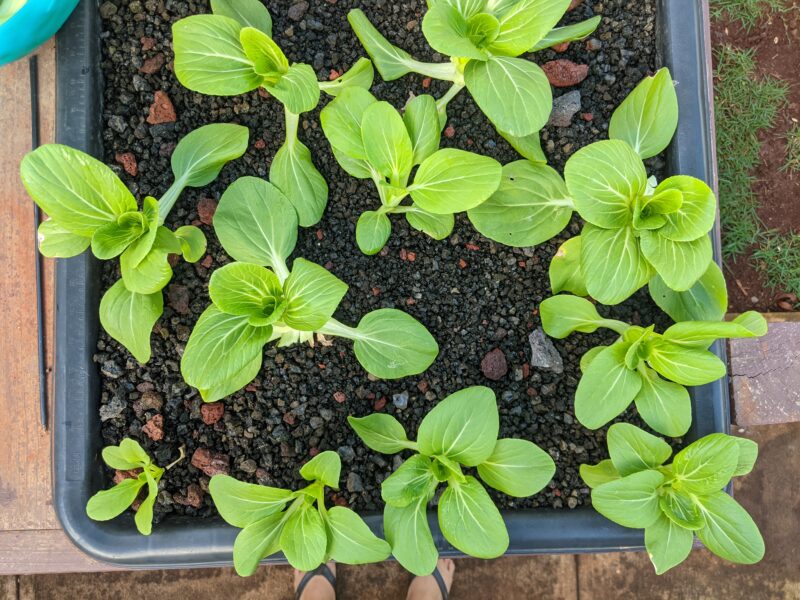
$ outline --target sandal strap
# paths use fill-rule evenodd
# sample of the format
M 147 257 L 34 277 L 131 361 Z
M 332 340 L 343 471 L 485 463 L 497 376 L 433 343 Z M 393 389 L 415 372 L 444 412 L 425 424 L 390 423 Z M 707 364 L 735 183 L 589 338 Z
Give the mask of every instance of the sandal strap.
M 442 600 L 448 600 L 449 596 L 449 592 L 447 586 L 441 573 L 437 567 L 433 572 L 432 575 L 438 586 L 442 596 Z
M 335 591 L 336 581 L 335 575 L 331 571 L 327 564 L 324 563 L 312 571 L 305 573 L 299 584 L 295 593 L 295 600 L 300 600 L 305 589 L 309 582 L 316 576 L 323 576 Z

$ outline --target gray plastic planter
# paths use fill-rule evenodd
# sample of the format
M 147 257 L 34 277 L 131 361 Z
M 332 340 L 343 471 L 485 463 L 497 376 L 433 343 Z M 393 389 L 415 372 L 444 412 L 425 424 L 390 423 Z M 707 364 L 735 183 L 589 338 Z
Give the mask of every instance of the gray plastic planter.
M 92 358 L 98 337 L 101 264 L 88 252 L 78 257 L 58 262 L 56 272 L 56 354 L 54 436 L 54 507 L 66 533 L 81 549 L 98 560 L 134 568 L 156 568 L 231 565 L 233 541 L 238 531 L 218 519 L 210 520 L 170 517 L 155 527 L 151 536 L 139 536 L 129 513 L 105 524 L 89 520 L 85 513 L 86 501 L 104 484 L 99 456 L 101 441 L 98 409 L 100 394 L 99 374 Z M 707 0 L 659 0 L 658 32 L 659 62 L 669 67 L 676 82 L 680 106 L 680 125 L 668 153 L 668 171 L 697 177 L 716 187 L 713 121 L 713 101 Z M 100 156 L 102 152 L 101 83 L 99 38 L 100 26 L 96 0 L 83 0 L 57 38 L 57 141 Z M 574 510 L 537 509 L 504 512 L 510 536 L 508 554 L 575 553 L 643 549 L 643 533 L 615 525 L 588 507 Z M 694 421 L 688 439 L 693 440 L 713 432 L 728 432 L 729 425 L 728 378 L 692 390 Z M 428 513 L 436 543 L 442 555 L 459 555 L 441 536 L 434 513 Z M 381 514 L 367 514 L 366 521 L 376 532 L 382 533 Z M 712 349 L 726 360 L 724 344 L 717 342 Z M 716 253 L 719 260 L 719 225 L 713 231 Z M 282 562 L 282 557 L 274 557 L 271 562 Z

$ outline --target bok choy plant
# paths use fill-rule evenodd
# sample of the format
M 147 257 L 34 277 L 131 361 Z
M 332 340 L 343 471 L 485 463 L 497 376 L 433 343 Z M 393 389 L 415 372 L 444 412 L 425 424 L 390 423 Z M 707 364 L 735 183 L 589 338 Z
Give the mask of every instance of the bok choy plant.
M 575 415 L 579 422 L 590 429 L 598 429 L 622 413 L 633 401 L 644 421 L 657 432 L 673 437 L 682 436 L 688 431 L 692 417 L 689 393 L 685 386 L 697 386 L 713 382 L 727 374 L 727 365 L 708 349 L 718 339 L 763 337 L 767 331 L 767 324 L 763 316 L 756 312 L 743 313 L 731 322 L 685 321 L 672 325 L 662 334 L 656 333 L 653 325 L 645 328 L 602 317 L 590 301 L 576 296 L 559 295 L 544 300 L 540 306 L 543 330 L 552 337 L 562 340 L 574 332 L 591 333 L 600 328 L 610 329 L 620 336 L 612 345 L 592 348 L 581 359 L 582 377 L 577 387 L 575 399 Z
M 332 96 L 351 86 L 370 88 L 373 78 L 373 69 L 369 60 L 361 59 L 349 71 L 333 82 L 319 83 L 311 65 L 290 62 L 272 38 L 272 21 L 268 9 L 258 0 L 210 0 L 213 14 L 195 15 L 177 21 L 173 26 L 175 73 L 182 85 L 198 93 L 221 96 L 234 96 L 262 88 L 284 105 L 286 133 L 285 141 L 271 163 L 269 177 L 290 200 L 298 213 L 300 226 L 309 227 L 320 221 L 327 203 L 328 189 L 326 181 L 314 165 L 310 151 L 297 137 L 300 114 L 313 110 L 319 103 L 321 90 Z
M 359 247 L 367 255 L 376 254 L 383 248 L 391 233 L 389 214 L 403 213 L 412 227 L 440 240 L 450 235 L 454 225 L 454 213 L 470 209 L 485 201 L 499 186 L 502 168 L 495 159 L 456 149 L 439 149 L 440 131 L 435 100 L 429 95 L 418 96 L 410 101 L 402 117 L 388 102 L 379 102 L 367 90 L 352 88 L 344 91 L 321 111 L 321 120 L 324 132 L 332 146 L 334 154 L 342 168 L 354 177 L 374 180 L 381 203 L 378 211 L 368 211 L 359 216 L 355 236 Z M 413 168 L 419 165 L 411 184 L 409 180 Z M 402 204 L 410 196 L 411 204 Z
M 579 239 L 570 239 L 559 254 L 572 256 L 572 260 L 553 261 L 550 280 L 557 282 L 554 292 L 567 291 L 580 295 L 588 295 L 605 304 L 618 304 L 656 277 L 661 285 L 677 292 L 687 292 L 706 274 L 712 261 L 712 244 L 708 235 L 716 216 L 716 197 L 704 182 L 689 176 L 673 176 L 658 184 L 648 176 L 643 161 L 663 151 L 672 139 L 678 123 L 678 102 L 669 71 L 665 68 L 642 81 L 613 114 L 609 130 L 610 140 L 593 143 L 572 155 L 565 166 L 564 179 L 546 165 L 520 161 L 505 166 L 500 188 L 488 201 L 469 211 L 469 217 L 478 231 L 496 241 L 514 246 L 528 246 L 541 243 L 557 235 L 570 222 L 574 209 L 584 219 L 585 225 Z
M 756 524 L 743 507 L 723 490 L 733 477 L 745 475 L 752 470 L 759 452 L 756 442 L 719 433 L 708 435 L 692 443 L 675 455 L 671 464 L 664 464 L 672 454 L 672 448 L 666 442 L 632 425 L 621 423 L 610 426 L 607 438 L 610 457 L 596 465 L 581 465 L 580 472 L 585 483 L 592 488 L 591 497 L 593 507 L 608 519 L 628 528 L 644 529 L 647 553 L 658 574 L 662 574 L 685 560 L 691 552 L 695 535 L 710 551 L 724 559 L 741 564 L 752 564 L 761 561 L 765 551 L 764 542 Z
M 390 555 L 390 548 L 387 543 L 374 535 L 360 516 L 349 508 L 338 506 L 325 508 L 325 488 L 339 489 L 341 460 L 335 452 L 325 451 L 314 457 L 300 469 L 300 475 L 311 484 L 295 491 L 241 482 L 227 475 L 216 475 L 210 479 L 209 490 L 220 515 L 231 525 L 242 529 L 235 540 L 233 550 L 234 567 L 240 576 L 249 576 L 257 569 L 260 560 L 281 551 L 292 566 L 302 571 L 311 571 L 330 559 L 347 564 L 361 564 L 384 561 Z
M 515 439 L 499 439 L 499 416 L 494 392 L 490 388 L 476 386 L 464 389 L 445 398 L 425 416 L 419 427 L 416 442 L 409 440 L 403 426 L 389 414 L 377 413 L 362 418 L 348 417 L 348 421 L 365 444 L 375 451 L 390 455 L 410 449 L 414 454 L 381 484 L 381 494 L 386 506 L 384 512 L 384 531 L 395 557 L 406 569 L 419 576 L 429 575 L 435 569 L 438 554 L 427 520 L 427 507 L 442 482 L 447 486 L 438 503 L 438 522 L 443 535 L 452 545 L 466 554 L 480 558 L 494 558 L 502 555 L 508 547 L 509 539 L 503 518 L 485 488 L 477 478 L 464 472 L 462 467 L 474 467 L 485 484 L 510 496 L 525 497 L 535 494 L 547 485 L 555 473 L 555 464 L 549 455 L 530 441 Z
M 140 210 L 132 194 L 109 167 L 83 152 L 58 144 L 45 145 L 28 154 L 21 163 L 21 178 L 30 196 L 49 216 L 39 227 L 39 247 L 42 254 L 51 257 L 67 258 L 78 255 L 91 246 L 94 255 L 103 261 L 119 257 L 122 277 L 103 296 L 100 306 L 100 322 L 109 335 L 125 346 L 140 363 L 150 360 L 150 332 L 163 311 L 162 291 L 173 275 L 168 258 L 170 254 L 182 255 L 189 262 L 197 262 L 205 254 L 206 240 L 201 230 L 193 226 L 183 226 L 173 231 L 164 226 L 165 220 L 185 187 L 202 187 L 212 182 L 228 162 L 243 155 L 247 148 L 249 133 L 246 127 L 232 124 L 212 124 L 197 129 L 180 140 L 171 158 L 174 181 L 160 200 L 147 196 Z
M 199 318 L 188 340 L 181 362 L 181 371 L 186 382 L 199 389 L 206 403 L 218 400 L 242 388 L 255 378 L 261 368 L 264 345 L 276 339 L 281 346 L 314 341 L 314 333 L 353 340 L 355 357 L 370 374 L 383 379 L 394 379 L 424 372 L 438 355 L 438 344 L 424 326 L 408 314 L 394 309 L 379 309 L 364 316 L 355 328 L 331 318 L 349 287 L 325 268 L 301 258 L 294 259 L 291 272 L 285 262 L 294 249 L 297 238 L 298 217 L 291 203 L 276 186 L 255 177 L 243 177 L 234 182 L 221 197 L 214 219 L 215 232 L 226 252 L 237 261 L 214 271 L 209 284 L 209 293 L 212 303 Z
M 548 121 L 552 108 L 552 93 L 548 79 L 540 67 L 519 55 L 589 36 L 601 22 L 599 16 L 579 24 L 560 28 L 554 28 L 569 7 L 570 0 L 428 0 L 428 9 L 422 21 L 422 31 L 430 46 L 438 52 L 451 58 L 448 63 L 424 63 L 413 58 L 405 51 L 392 45 L 371 23 L 362 10 L 354 9 L 348 15 L 350 24 L 384 80 L 391 81 L 412 72 L 452 83 L 452 87 L 437 103 L 442 126 L 446 120 L 446 106 L 465 86 L 480 108 L 500 133 L 524 156 L 532 160 L 543 160 L 538 132 Z

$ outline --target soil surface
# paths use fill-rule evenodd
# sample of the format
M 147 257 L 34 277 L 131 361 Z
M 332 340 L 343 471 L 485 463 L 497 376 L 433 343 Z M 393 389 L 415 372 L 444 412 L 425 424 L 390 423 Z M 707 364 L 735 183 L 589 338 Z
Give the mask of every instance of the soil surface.
M 712 22 L 712 35 L 713 45 L 729 44 L 735 47 L 755 50 L 760 75 L 771 75 L 789 83 L 788 104 L 779 111 L 774 128 L 761 134 L 762 146 L 760 167 L 753 173 L 757 180 L 753 188 L 760 204 L 758 214 L 766 229 L 786 233 L 800 231 L 800 174 L 779 171 L 786 161 L 786 133 L 797 123 L 800 116 L 800 86 L 795 84 L 800 63 L 800 10 L 794 9 L 766 17 L 755 27 L 749 31 L 737 23 L 724 20 Z M 783 291 L 772 289 L 766 285 L 765 278 L 751 263 L 748 254 L 735 261 L 727 261 L 725 274 L 729 282 L 730 309 L 734 312 L 757 310 L 765 312 L 781 310 L 776 303 Z
M 379 205 L 372 184 L 348 177 L 335 162 L 319 126 L 319 109 L 302 117 L 300 134 L 330 186 L 328 209 L 320 225 L 301 231 L 295 254 L 324 265 L 351 286 L 335 317 L 353 325 L 367 312 L 382 307 L 402 308 L 424 323 L 439 342 L 441 353 L 427 373 L 398 381 L 372 381 L 354 358 L 350 342 L 335 339 L 330 346 L 267 347 L 261 374 L 250 386 L 209 409 L 181 377 L 178 362 L 192 327 L 208 303 L 207 282 L 210 272 L 229 261 L 208 223 L 216 199 L 240 175 L 267 177 L 269 163 L 284 138 L 281 104 L 256 92 L 233 98 L 205 97 L 182 88 L 171 71 L 170 23 L 193 12 L 209 12 L 205 2 L 116 0 L 102 4 L 105 87 L 105 157 L 139 198 L 163 193 L 170 183 L 169 157 L 178 139 L 201 124 L 231 121 L 249 126 L 252 135 L 248 154 L 226 167 L 217 181 L 203 190 L 187 190 L 170 216 L 169 225 L 200 224 L 209 239 L 209 254 L 196 265 L 178 262 L 172 283 L 165 289 L 165 309 L 152 337 L 153 359 L 144 367 L 103 333 L 95 357 L 103 376 L 102 431 L 105 444 L 117 443 L 126 435 L 141 441 L 161 466 L 175 460 L 184 445 L 188 458 L 164 474 L 155 518 L 171 513 L 208 516 L 216 513 L 207 490 L 209 472 L 227 471 L 237 478 L 282 487 L 300 486 L 299 467 L 319 450 L 338 450 L 343 460 L 342 489 L 330 499 L 362 511 L 381 509 L 379 484 L 401 460 L 369 451 L 346 424 L 347 415 L 363 416 L 379 409 L 396 416 L 414 437 L 422 417 L 443 397 L 468 385 L 487 385 L 496 391 L 501 418 L 501 435 L 530 439 L 553 455 L 558 469 L 550 485 L 535 497 L 520 500 L 498 495 L 500 507 L 576 507 L 588 502 L 588 491 L 578 475 L 579 464 L 606 458 L 605 431 L 591 432 L 575 422 L 572 402 L 579 377 L 579 359 L 590 347 L 613 340 L 613 334 L 576 335 L 554 344 L 565 362 L 563 375 L 530 367 L 529 334 L 540 325 L 536 307 L 550 294 L 547 269 L 559 244 L 580 230 L 577 220 L 556 240 L 532 249 L 511 249 L 483 239 L 461 215 L 451 238 L 437 243 L 397 218 L 386 250 L 376 257 L 363 256 L 354 242 L 355 223 L 361 212 Z M 546 51 L 530 57 L 540 63 L 562 57 L 590 67 L 588 77 L 576 88 L 557 89 L 555 95 L 580 90 L 582 107 L 568 128 L 547 127 L 542 142 L 552 165 L 561 170 L 567 157 L 582 146 L 605 137 L 611 112 L 645 75 L 655 70 L 655 1 L 584 0 L 564 23 L 602 14 L 604 19 L 591 44 L 573 43 L 565 53 Z M 292 61 L 311 63 L 322 80 L 347 69 L 364 53 L 346 20 L 347 11 L 358 5 L 393 42 L 424 60 L 443 60 L 430 50 L 419 29 L 425 1 L 352 0 L 297 2 L 270 1 L 275 39 Z M 451 137 L 443 137 L 443 145 L 479 151 L 506 163 L 520 158 L 497 134 L 465 91 L 450 104 Z M 401 108 L 412 94 L 443 94 L 445 85 L 413 75 L 386 84 L 376 75 L 373 93 Z M 624 305 L 600 311 L 639 324 L 666 321 L 642 291 Z M 147 121 L 156 91 L 169 97 L 178 120 L 152 125 Z M 497 348 L 506 360 L 508 373 L 495 382 L 482 375 L 481 360 Z M 107 262 L 105 285 L 117 278 L 116 262 Z M 655 158 L 650 171 L 660 174 L 663 163 Z M 138 167 L 132 170 L 130 157 L 116 158 L 131 152 Z M 633 413 L 624 419 L 640 422 Z

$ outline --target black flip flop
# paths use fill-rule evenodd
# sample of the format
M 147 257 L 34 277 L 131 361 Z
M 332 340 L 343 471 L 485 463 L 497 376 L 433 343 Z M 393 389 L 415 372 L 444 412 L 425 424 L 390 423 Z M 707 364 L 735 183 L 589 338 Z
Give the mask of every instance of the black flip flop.
M 312 571 L 305 573 L 299 584 L 295 593 L 295 600 L 300 600 L 301 597 L 306 587 L 311 580 L 312 579 L 317 576 L 322 576 L 327 580 L 335 591 L 336 585 L 336 578 L 327 565 L 324 563 Z
M 432 574 L 439 588 L 440 592 L 442 596 L 442 600 L 448 600 L 449 596 L 449 592 L 446 584 L 442 575 L 437 566 Z

